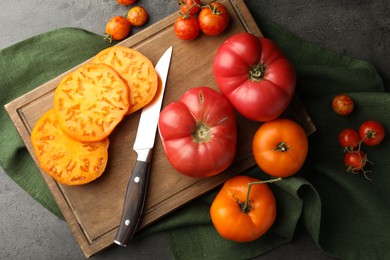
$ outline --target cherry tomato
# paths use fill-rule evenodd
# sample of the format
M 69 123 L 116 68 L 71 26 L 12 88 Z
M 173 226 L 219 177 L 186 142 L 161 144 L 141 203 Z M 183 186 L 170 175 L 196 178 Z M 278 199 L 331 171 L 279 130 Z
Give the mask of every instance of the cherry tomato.
M 210 214 L 213 224 L 217 231 L 223 238 L 237 242 L 247 242 L 255 240 L 267 232 L 274 222 L 276 217 L 276 201 L 273 193 L 267 184 L 255 184 L 251 186 L 248 200 L 247 201 L 248 188 L 249 183 L 261 181 L 253 177 L 243 176 L 236 176 L 226 181 L 217 195 L 212 204 L 210 210 Z M 244 202 L 250 202 L 247 204 Z
M 338 140 L 341 146 L 347 149 L 356 148 L 358 147 L 360 140 L 358 132 L 353 129 L 349 128 L 346 128 L 341 131 L 338 136 Z
M 255 134 L 252 147 L 253 155 L 258 166 L 267 174 L 277 177 L 286 177 L 291 176 L 297 173 L 305 162 L 308 151 L 308 138 L 303 128 L 299 124 L 292 120 L 288 119 L 275 119 L 277 120 L 267 122 L 261 125 Z
M 105 40 L 109 41 L 110 42 L 113 40 L 121 40 L 125 38 L 126 38 L 130 31 L 131 25 L 128 19 L 122 16 L 115 16 L 108 21 L 106 25 L 106 35 Z
M 369 120 L 364 122 L 363 122 L 359 128 L 359 134 L 362 141 L 365 145 L 371 146 L 375 146 L 381 143 L 384 138 L 385 134 L 385 130 L 382 124 L 377 121 L 373 120 Z
M 344 163 L 347 168 L 348 173 L 349 172 L 353 172 L 354 173 L 358 171 L 363 170 L 365 166 L 367 161 L 367 157 L 365 153 L 364 152 L 360 150 L 361 151 L 353 151 L 345 153 L 344 158 Z
M 174 24 L 174 31 L 177 37 L 183 40 L 192 40 L 196 38 L 198 36 L 199 32 L 199 24 L 197 18 L 193 16 L 181 16 L 179 17 L 178 17 Z
M 130 9 L 126 16 L 129 21 L 131 25 L 136 26 L 141 26 L 147 22 L 148 18 L 148 14 L 146 10 L 146 9 L 141 6 L 135 6 Z
M 137 1 L 135 0 L 117 0 L 117 2 L 121 5 L 127 6 L 135 3 Z
M 170 163 L 179 173 L 193 177 L 209 177 L 220 173 L 228 168 L 231 164 L 235 156 L 237 139 L 237 129 L 234 111 L 231 105 L 223 95 L 211 88 L 203 86 L 191 88 L 178 100 L 166 106 L 161 112 L 158 124 L 160 136 L 163 144 L 164 150 Z
M 194 15 L 198 14 L 201 9 L 201 1 L 199 0 L 178 0 L 178 3 L 180 7 L 180 12 L 184 15 Z
M 228 11 L 224 5 L 220 3 L 216 2 L 212 2 L 205 8 L 201 10 L 198 17 L 200 30 L 206 34 L 213 36 L 217 35 L 221 33 L 226 29 L 228 25 L 230 20 L 230 16 Z
M 237 111 L 242 115 L 250 120 L 263 122 L 273 120 L 280 116 L 288 106 L 294 94 L 296 83 L 296 75 L 295 70 L 292 64 L 274 42 L 264 37 L 258 37 L 252 34 L 245 32 L 234 34 L 229 38 L 219 47 L 214 60 L 213 71 L 215 80 L 220 90 L 229 100 Z
M 335 96 L 332 101 L 332 107 L 335 112 L 340 115 L 344 116 L 348 115 L 353 112 L 354 107 L 354 103 L 353 99 L 349 96 L 345 94 L 342 94 Z

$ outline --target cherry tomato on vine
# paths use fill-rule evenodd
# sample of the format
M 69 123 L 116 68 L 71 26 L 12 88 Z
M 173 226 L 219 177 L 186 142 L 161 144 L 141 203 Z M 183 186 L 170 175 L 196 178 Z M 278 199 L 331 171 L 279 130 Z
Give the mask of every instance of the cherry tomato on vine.
M 181 16 L 179 17 L 178 17 L 174 24 L 174 31 L 177 37 L 183 40 L 192 40 L 196 38 L 198 36 L 199 32 L 199 24 L 197 18 L 193 16 Z
M 338 140 L 341 146 L 348 149 L 355 148 L 357 148 L 359 144 L 360 140 L 360 138 L 358 133 L 356 130 L 349 128 L 345 128 L 340 132 L 338 136 Z
M 228 11 L 226 7 L 222 4 L 217 2 L 212 2 L 206 7 L 201 10 L 198 17 L 200 30 L 206 34 L 213 36 L 217 35 L 221 33 L 226 29 L 228 25 L 230 20 L 230 16 Z
M 147 22 L 148 18 L 148 14 L 145 8 L 141 6 L 135 6 L 130 9 L 126 16 L 130 23 L 134 26 L 141 26 Z
M 131 5 L 135 3 L 136 0 L 115 0 L 119 3 L 117 4 L 128 6 L 126 5 Z
M 226 181 L 217 195 L 212 204 L 210 210 L 210 214 L 213 224 L 217 231 L 223 238 L 237 242 L 247 242 L 252 241 L 260 237 L 267 232 L 274 222 L 276 217 L 276 201 L 273 192 L 265 183 L 253 184 L 249 190 L 249 183 L 258 182 L 261 180 L 252 177 L 244 176 L 236 176 Z M 249 191 L 249 197 L 246 196 Z
M 308 139 L 305 131 L 299 124 L 292 120 L 288 119 L 278 119 L 264 123 L 261 125 L 255 134 L 252 147 L 253 155 L 258 166 L 266 173 L 272 176 L 279 177 L 288 177 L 297 173 L 305 162 L 308 151 Z
M 349 96 L 345 94 L 341 94 L 336 96 L 335 96 L 332 101 L 332 107 L 335 112 L 340 115 L 345 116 L 351 114 L 354 108 L 354 103 L 353 99 Z
M 365 153 L 364 152 L 360 150 L 361 151 L 353 151 L 345 153 L 344 158 L 344 163 L 347 168 L 348 173 L 349 172 L 353 172 L 354 173 L 364 169 L 365 166 L 367 161 L 367 157 Z
M 199 0 L 178 0 L 178 3 L 180 7 L 180 10 L 181 14 L 186 15 L 195 15 L 199 13 L 201 9 L 201 1 Z
M 364 122 L 363 122 L 359 128 L 359 134 L 362 141 L 365 145 L 371 146 L 375 146 L 381 143 L 384 138 L 385 134 L 385 130 L 383 126 L 380 122 L 373 120 L 369 120 Z
M 122 16 L 117 16 L 113 17 L 107 22 L 106 27 L 106 36 L 104 39 L 110 42 L 113 40 L 121 40 L 125 38 L 126 38 L 130 31 L 131 25 L 129 21 L 129 20 Z

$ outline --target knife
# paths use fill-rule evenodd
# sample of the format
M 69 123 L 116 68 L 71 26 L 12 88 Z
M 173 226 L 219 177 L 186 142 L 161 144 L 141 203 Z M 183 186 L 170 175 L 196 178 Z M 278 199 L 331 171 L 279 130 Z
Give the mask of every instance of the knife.
M 122 215 L 117 233 L 113 243 L 126 247 L 128 240 L 132 238 L 136 230 L 142 213 L 146 195 L 150 164 L 155 140 L 160 112 L 166 83 L 172 54 L 172 45 L 166 51 L 157 63 L 155 69 L 158 75 L 160 88 L 158 90 L 153 100 L 146 106 L 142 110 L 133 149 L 137 154 L 137 158 L 129 180 L 126 192 Z

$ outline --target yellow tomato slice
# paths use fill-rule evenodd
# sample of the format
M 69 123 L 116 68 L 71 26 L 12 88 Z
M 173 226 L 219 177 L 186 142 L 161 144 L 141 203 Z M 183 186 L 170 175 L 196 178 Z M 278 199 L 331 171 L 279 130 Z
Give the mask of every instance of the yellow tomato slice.
M 101 141 L 93 142 L 80 142 L 69 137 L 61 131 L 57 118 L 53 109 L 51 109 L 40 118 L 34 126 L 31 135 L 31 140 L 40 168 L 60 183 L 68 185 L 80 185 L 88 183 L 101 176 L 105 169 L 108 159 L 108 151 L 109 141 L 107 138 Z
M 129 108 L 129 98 L 128 87 L 115 70 L 109 66 L 104 64 L 86 64 L 75 71 L 67 74 L 58 85 L 54 97 L 54 108 L 61 128 L 66 134 L 72 138 L 82 142 L 98 141 L 107 138 L 108 136 L 125 116 Z
M 92 63 L 103 63 L 109 65 L 115 69 L 126 82 L 129 88 L 130 94 L 130 107 L 127 114 L 130 114 L 138 110 L 148 104 L 153 98 L 157 92 L 158 82 L 157 74 L 151 61 L 141 53 L 133 49 L 122 46 L 113 46 L 98 53 L 92 61 Z

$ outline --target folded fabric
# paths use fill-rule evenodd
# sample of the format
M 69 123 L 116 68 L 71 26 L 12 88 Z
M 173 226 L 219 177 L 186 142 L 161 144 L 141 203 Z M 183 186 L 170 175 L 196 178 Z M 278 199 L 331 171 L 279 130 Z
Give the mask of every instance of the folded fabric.
M 366 153 L 374 164 L 370 166 L 372 182 L 365 179 L 362 174 L 353 175 L 346 173 L 343 164 L 343 149 L 337 144 L 337 134 L 345 127 L 357 128 L 364 120 L 373 119 L 381 121 L 386 129 L 390 129 L 389 107 L 390 95 L 384 91 L 383 83 L 374 67 L 365 62 L 357 60 L 323 49 L 304 41 L 280 27 L 264 19 L 258 18 L 259 26 L 266 37 L 276 41 L 295 66 L 298 76 L 297 92 L 317 127 L 317 131 L 309 137 L 309 154 L 305 166 L 298 175 L 270 185 L 276 195 L 278 206 L 277 220 L 269 232 L 258 240 L 250 243 L 235 243 L 222 239 L 212 226 L 209 215 L 209 207 L 219 189 L 213 191 L 183 207 L 136 235 L 145 236 L 154 232 L 169 231 L 171 247 L 174 257 L 181 259 L 245 259 L 260 255 L 292 240 L 298 223 L 302 223 L 317 245 L 328 254 L 347 259 L 390 259 L 389 247 L 390 235 L 390 205 L 388 201 L 390 190 L 390 179 L 386 176 L 390 168 L 390 164 L 386 156 L 390 153 L 388 137 L 380 146 L 367 149 Z M 64 28 L 32 38 L 0 51 L 0 70 L 2 74 L 0 81 L 0 103 L 3 105 L 87 59 L 108 46 L 99 36 L 76 28 Z M 41 204 L 58 216 L 62 216 L 32 159 L 4 109 L 0 113 L 0 141 L 0 164 L 9 176 Z M 358 105 L 353 114 L 347 117 L 341 117 L 332 112 L 330 104 L 333 96 L 342 92 L 350 94 Z M 263 178 L 268 178 L 255 166 L 245 174 Z

